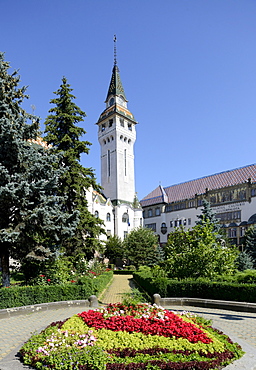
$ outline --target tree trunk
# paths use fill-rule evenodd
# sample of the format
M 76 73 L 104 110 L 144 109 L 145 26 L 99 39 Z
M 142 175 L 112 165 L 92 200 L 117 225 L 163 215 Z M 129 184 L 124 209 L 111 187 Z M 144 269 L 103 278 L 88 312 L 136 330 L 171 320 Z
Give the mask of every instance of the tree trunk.
M 2 273 L 2 286 L 5 287 L 9 287 L 10 285 L 10 280 L 9 261 L 9 251 L 8 246 L 7 246 L 2 243 L 1 245 L 0 243 L 0 257 Z

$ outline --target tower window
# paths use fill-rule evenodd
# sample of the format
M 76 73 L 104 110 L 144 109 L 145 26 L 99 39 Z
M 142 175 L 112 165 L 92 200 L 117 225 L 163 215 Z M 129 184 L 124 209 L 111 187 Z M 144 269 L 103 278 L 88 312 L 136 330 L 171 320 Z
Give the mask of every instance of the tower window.
M 124 173 L 126 177 L 127 175 L 127 151 L 125 148 L 124 153 Z
M 124 126 L 124 119 L 122 118 L 120 118 L 120 124 L 123 128 Z
M 127 223 L 129 222 L 129 218 L 128 213 L 124 213 L 122 217 L 122 222 Z
M 113 119 L 110 119 L 109 122 L 109 127 L 112 127 L 113 123 Z
M 131 132 L 132 130 L 132 124 L 128 123 L 128 128 Z
M 105 127 L 106 128 L 104 123 L 103 125 L 102 123 L 101 130 L 102 132 L 105 131 Z
M 109 149 L 107 153 L 107 157 L 108 171 L 108 176 L 110 177 L 111 170 L 110 155 L 110 151 Z

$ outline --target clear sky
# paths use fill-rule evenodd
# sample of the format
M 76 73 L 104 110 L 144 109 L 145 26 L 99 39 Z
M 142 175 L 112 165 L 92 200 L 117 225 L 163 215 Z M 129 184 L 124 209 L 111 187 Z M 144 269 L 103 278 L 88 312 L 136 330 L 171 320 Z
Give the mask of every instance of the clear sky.
M 19 69 L 22 85 L 28 86 L 29 99 L 24 106 L 29 113 L 35 105 L 35 114 L 41 118 L 41 129 L 49 110 L 52 106 L 49 102 L 54 96 L 53 92 L 59 88 L 63 75 L 67 78 L 77 98 L 75 102 L 87 115 L 84 124 L 86 132 L 85 139 L 92 143 L 90 154 L 82 157 L 82 165 L 95 169 L 97 180 L 100 184 L 100 147 L 98 143 L 96 123 L 100 114 L 106 108 L 104 103 L 109 85 L 113 64 L 113 35 L 117 34 L 117 60 L 123 85 L 129 102 L 128 106 L 138 122 L 135 156 L 136 189 L 140 200 L 162 183 L 163 187 L 255 163 L 256 148 L 255 144 L 256 132 L 256 0 L 130 0 L 0 0 L 0 51 L 5 52 L 5 59 L 10 62 L 13 69 Z

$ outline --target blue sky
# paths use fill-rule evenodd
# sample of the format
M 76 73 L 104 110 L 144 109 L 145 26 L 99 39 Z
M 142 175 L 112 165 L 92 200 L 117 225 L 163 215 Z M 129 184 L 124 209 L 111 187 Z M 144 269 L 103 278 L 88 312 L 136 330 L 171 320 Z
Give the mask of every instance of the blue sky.
M 113 35 L 117 34 L 117 60 L 123 85 L 129 102 L 129 108 L 138 122 L 135 156 L 136 189 L 140 200 L 160 184 L 166 186 L 255 163 L 256 109 L 256 0 L 113 0 L 0 0 L 1 17 L 0 28 L 0 51 L 5 52 L 5 59 L 10 62 L 13 69 L 19 69 L 22 85 L 28 86 L 29 99 L 23 106 L 32 114 L 32 106 L 36 107 L 35 114 L 41 118 L 41 128 L 52 105 L 48 103 L 54 96 L 53 92 L 59 88 L 63 75 L 67 78 L 77 98 L 75 102 L 87 115 L 84 124 L 86 132 L 85 139 L 92 143 L 90 154 L 82 157 L 82 165 L 95 169 L 97 180 L 100 184 L 100 149 L 97 138 L 97 128 L 95 124 L 105 107 L 104 103 L 109 85 L 113 63 Z

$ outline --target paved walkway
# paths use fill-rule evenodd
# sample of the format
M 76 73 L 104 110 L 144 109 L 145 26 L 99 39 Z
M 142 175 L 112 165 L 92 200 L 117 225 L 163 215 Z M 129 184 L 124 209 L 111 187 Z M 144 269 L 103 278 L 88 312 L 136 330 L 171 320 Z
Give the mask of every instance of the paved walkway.
M 15 355 L 24 342 L 29 339 L 32 333 L 39 332 L 49 324 L 55 321 L 63 320 L 89 307 L 75 306 L 65 308 L 55 309 L 27 314 L 12 316 L 6 319 L 0 319 L 0 370 L 15 370 L 28 369 L 28 367 L 23 366 Z M 174 306 L 166 308 L 174 310 L 185 310 L 199 314 L 208 319 L 213 320 L 213 326 L 220 329 L 228 335 L 234 340 L 239 342 L 248 354 L 246 363 L 237 361 L 235 365 L 230 365 L 225 369 L 248 370 L 256 369 L 256 314 L 212 309 L 208 309 L 196 307 L 187 307 Z M 109 287 L 99 298 L 101 304 L 115 303 L 122 301 L 122 295 L 130 291 L 133 286 L 132 276 L 122 275 L 114 275 L 113 281 Z

